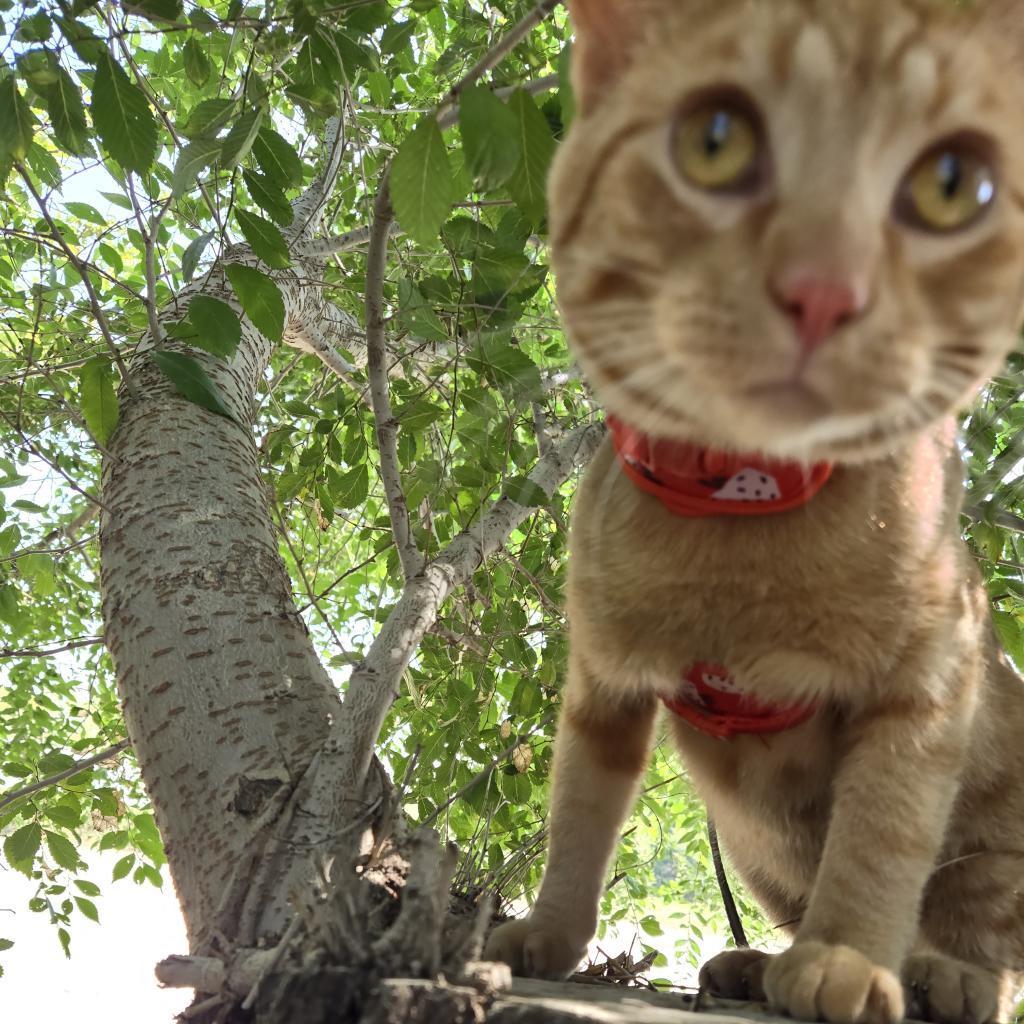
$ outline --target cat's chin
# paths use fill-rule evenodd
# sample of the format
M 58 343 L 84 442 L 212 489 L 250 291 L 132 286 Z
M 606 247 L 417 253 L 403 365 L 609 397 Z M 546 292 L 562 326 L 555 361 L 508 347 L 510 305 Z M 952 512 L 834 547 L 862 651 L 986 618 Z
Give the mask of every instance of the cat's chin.
M 792 380 L 781 382 L 757 385 L 747 390 L 744 396 L 744 403 L 753 419 L 774 425 L 782 432 L 806 429 L 826 420 L 833 411 L 832 404 L 812 387 L 803 381 Z
M 616 400 L 623 396 L 604 395 L 609 411 L 634 428 L 666 440 L 695 444 L 722 451 L 757 453 L 768 457 L 807 463 L 826 461 L 853 464 L 885 458 L 914 441 L 915 437 L 929 429 L 931 422 L 911 421 L 892 409 L 838 410 L 835 404 L 806 382 L 793 380 L 752 386 L 725 402 L 720 394 L 714 403 L 683 399 L 676 404 L 687 412 L 674 412 L 663 404 Z

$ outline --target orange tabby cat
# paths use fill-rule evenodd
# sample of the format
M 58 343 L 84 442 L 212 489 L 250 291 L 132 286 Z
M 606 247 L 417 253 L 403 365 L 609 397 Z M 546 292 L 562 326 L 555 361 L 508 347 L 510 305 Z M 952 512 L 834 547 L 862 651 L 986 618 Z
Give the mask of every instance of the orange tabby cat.
M 987 1022 L 1024 960 L 1024 687 L 997 648 L 979 575 L 958 534 L 962 479 L 950 416 L 1005 359 L 1024 309 L 1024 2 L 994 0 L 693 0 L 573 0 L 579 116 L 558 158 L 551 184 L 553 250 L 565 323 L 583 367 L 612 414 L 613 434 L 587 474 L 576 505 L 568 609 L 572 632 L 570 673 L 555 750 L 549 865 L 534 911 L 494 933 L 489 952 L 530 975 L 567 975 L 594 934 L 605 872 L 649 755 L 657 707 L 667 703 L 673 734 L 738 872 L 775 922 L 791 924 L 795 941 L 778 957 L 734 950 L 705 965 L 704 982 L 723 995 L 761 995 L 797 1018 L 835 1022 L 894 1021 L 909 1008 L 935 1022 Z

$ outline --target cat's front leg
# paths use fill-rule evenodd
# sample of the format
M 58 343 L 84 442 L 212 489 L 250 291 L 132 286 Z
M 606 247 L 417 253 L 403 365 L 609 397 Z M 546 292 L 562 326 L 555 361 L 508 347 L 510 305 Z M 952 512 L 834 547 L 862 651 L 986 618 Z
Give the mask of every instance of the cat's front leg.
M 605 874 L 623 823 L 635 798 L 638 782 L 647 765 L 655 711 L 654 697 L 630 695 L 620 687 L 602 686 L 580 656 L 573 656 L 555 743 L 550 815 L 548 864 L 536 904 L 525 919 L 505 923 L 490 936 L 484 956 L 509 963 L 516 974 L 556 979 L 567 976 L 580 962 L 597 927 L 597 917 Z
M 843 1024 L 885 1024 L 903 1018 L 904 998 L 899 978 L 900 968 L 915 936 L 923 889 L 942 843 L 958 781 L 970 714 L 964 707 L 893 698 L 891 705 L 878 709 L 851 726 L 853 738 L 836 777 L 829 830 L 815 886 L 792 947 L 769 963 L 764 980 L 769 1002 L 797 1018 Z

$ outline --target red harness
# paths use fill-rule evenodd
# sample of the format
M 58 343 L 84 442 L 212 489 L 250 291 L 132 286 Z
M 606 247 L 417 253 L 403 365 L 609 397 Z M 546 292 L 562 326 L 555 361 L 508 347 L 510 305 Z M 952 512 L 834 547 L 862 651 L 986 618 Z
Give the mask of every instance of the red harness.
M 790 511 L 808 503 L 828 481 L 834 468 L 827 462 L 810 466 L 749 455 L 718 452 L 690 444 L 652 438 L 609 415 L 607 422 L 623 470 L 637 487 L 658 499 L 672 515 L 695 517 L 764 515 Z M 761 704 L 741 691 L 725 666 L 699 662 L 684 673 L 678 695 L 662 699 L 670 711 L 703 733 L 726 740 L 738 735 L 772 734 L 797 726 L 813 716 L 815 704 L 781 707 Z

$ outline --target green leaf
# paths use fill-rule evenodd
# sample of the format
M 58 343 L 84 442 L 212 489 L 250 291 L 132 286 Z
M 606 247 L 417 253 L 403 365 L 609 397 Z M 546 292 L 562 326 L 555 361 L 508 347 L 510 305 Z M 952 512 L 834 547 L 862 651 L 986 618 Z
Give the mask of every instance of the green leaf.
M 189 243 L 182 256 L 181 273 L 186 284 L 191 282 L 198 264 L 206 248 L 214 236 L 215 232 L 209 231 L 200 235 Z
M 197 333 L 197 337 L 191 339 L 191 343 L 215 355 L 226 358 L 233 356 L 241 340 L 241 325 L 238 315 L 230 305 L 218 299 L 203 295 L 195 295 L 189 304 L 189 319 Z
M 368 470 L 366 464 L 361 464 L 348 472 L 337 477 L 332 483 L 331 495 L 338 509 L 353 509 L 358 507 L 365 501 L 368 494 L 369 484 Z
M 58 927 L 57 932 L 59 942 L 66 958 L 70 959 L 70 934 L 65 927 Z
M 79 370 L 79 383 L 80 403 L 87 426 L 99 444 L 106 445 L 117 424 L 119 416 L 119 405 L 113 382 L 113 374 L 108 360 L 96 358 L 89 361 Z
M 57 803 L 45 809 L 44 816 L 61 827 L 72 829 L 77 827 L 81 821 L 81 808 L 65 803 Z
M 12 948 L 15 944 L 13 940 L 5 939 L 0 938 L 0 952 L 6 951 Z
M 43 552 L 31 552 L 20 557 L 17 561 L 17 568 L 20 575 L 31 582 L 33 592 L 41 596 L 46 596 L 53 593 L 55 589 L 54 575 L 55 565 L 52 556 Z
M 301 160 L 294 147 L 271 127 L 262 127 L 253 143 L 252 152 L 260 168 L 267 177 L 283 188 L 300 186 L 303 180 L 303 168 Z
M 100 887 L 91 881 L 83 879 L 75 879 L 74 884 L 79 890 L 87 896 L 94 897 L 100 895 Z
M 998 561 L 1002 556 L 1006 540 L 1006 535 L 1002 529 L 987 523 L 976 523 L 971 530 L 971 534 L 982 553 L 991 561 Z
M 117 817 L 119 814 L 119 805 L 117 795 L 110 789 L 98 789 L 93 791 L 92 796 L 94 808 L 104 815 L 110 817 Z
M 37 142 L 31 146 L 28 155 L 28 164 L 43 183 L 52 188 L 59 189 L 63 182 L 63 176 L 60 167 L 52 154 Z
M 145 95 L 128 77 L 120 66 L 105 53 L 98 61 L 92 92 L 91 109 L 93 123 L 105 149 L 123 168 L 143 174 L 151 167 L 156 157 L 158 141 L 157 124 Z
M 265 175 L 246 169 L 243 173 L 243 178 L 253 200 L 259 207 L 269 214 L 271 218 L 283 227 L 289 226 L 293 220 L 293 210 L 284 193 L 272 179 Z
M 502 334 L 484 338 L 479 348 L 470 358 L 470 364 L 497 387 L 518 397 L 537 399 L 543 394 L 543 385 L 538 368 L 522 349 L 511 344 Z
M 176 21 L 182 15 L 182 0 L 133 0 L 132 6 L 139 12 L 145 15 L 150 19 L 158 22 L 165 21 Z
M 69 870 L 77 869 L 81 861 L 76 848 L 68 839 L 57 833 L 46 830 L 45 834 L 47 847 L 57 864 Z
M 391 175 L 391 194 L 396 215 L 400 224 L 412 238 L 424 244 L 429 244 L 435 241 L 456 197 L 455 181 L 442 134 L 435 118 L 429 114 L 405 140 L 394 160 Z
M 448 334 L 444 324 L 433 307 L 410 281 L 403 279 L 399 282 L 399 321 L 415 336 L 427 340 L 440 341 L 447 340 Z
M 4 847 L 5 856 L 11 867 L 27 875 L 31 875 L 32 865 L 41 843 L 42 831 L 38 822 L 32 822 L 18 829 L 5 840 Z
M 52 34 L 52 24 L 49 16 L 45 11 L 41 10 L 30 16 L 25 17 L 19 22 L 16 34 L 17 39 L 28 42 L 46 42 Z
M 1008 612 L 997 610 L 993 612 L 993 622 L 1001 645 L 1013 660 L 1019 669 L 1024 668 L 1024 631 L 1020 622 L 1015 616 Z
M 72 756 L 61 751 L 50 751 L 42 756 L 38 762 L 38 768 L 41 774 L 45 775 L 54 774 L 65 770 L 73 766 L 75 762 Z
M 55 19 L 65 37 L 80 60 L 89 65 L 94 65 L 106 50 L 106 43 L 98 37 L 83 23 L 75 19 L 56 15 Z
M 659 921 L 654 916 L 647 916 L 640 920 L 640 928 L 649 935 L 657 937 L 663 935 L 663 930 Z
M 86 917 L 94 922 L 99 923 L 99 918 L 98 911 L 95 904 L 90 900 L 84 897 L 75 896 L 74 901 L 81 913 Z
M 179 197 L 192 187 L 201 172 L 217 160 L 221 151 L 221 143 L 214 139 L 200 139 L 190 143 L 181 150 L 171 178 L 172 196 Z
M 88 203 L 69 201 L 64 204 L 67 211 L 73 215 L 102 227 L 107 227 L 107 220 L 95 207 Z
M 194 359 L 181 353 L 164 351 L 156 351 L 151 353 L 153 360 L 175 386 L 179 393 L 188 400 L 210 411 L 233 420 L 232 414 L 224 403 L 219 391 L 210 379 L 201 364 Z
M 195 106 L 188 117 L 187 122 L 179 127 L 179 131 L 190 139 L 215 136 L 228 121 L 236 105 L 234 100 L 221 98 L 211 98 L 202 101 Z
M 274 269 L 282 269 L 291 265 L 287 243 L 278 228 L 267 219 L 242 209 L 235 209 L 235 215 L 244 236 L 257 256 Z
M 274 342 L 280 342 L 283 335 L 285 312 L 284 300 L 276 284 L 268 275 L 257 269 L 236 263 L 230 264 L 225 268 L 227 276 L 244 311 L 251 322 L 265 337 Z
M 395 415 L 404 431 L 420 432 L 444 416 L 444 410 L 423 399 L 418 399 L 395 409 Z
M 518 120 L 514 112 L 499 99 L 487 87 L 477 86 L 462 92 L 459 103 L 459 122 L 467 168 L 480 187 L 485 190 L 494 189 L 506 184 L 519 165 L 520 149 L 517 137 Z
M 527 774 L 516 773 L 512 774 L 499 773 L 497 777 L 498 781 L 498 787 L 504 797 L 512 804 L 518 806 L 528 803 L 532 790 L 532 784 Z
M 112 880 L 117 881 L 127 876 L 134 866 L 136 861 L 136 854 L 127 854 L 118 860 L 113 869 L 112 874 Z
M 325 119 L 334 116 L 338 109 L 338 98 L 335 91 L 320 83 L 304 82 L 292 82 L 286 89 L 286 94 L 311 115 Z
M 245 114 L 237 120 L 221 144 L 221 164 L 226 169 L 231 169 L 247 156 L 253 146 L 261 127 L 264 116 L 264 108 L 256 108 Z
M 517 477 L 507 481 L 504 490 L 505 496 L 525 508 L 542 507 L 547 506 L 550 500 L 546 492 L 538 485 L 526 477 Z
M 189 80 L 198 87 L 204 86 L 213 72 L 213 65 L 197 39 L 190 37 L 185 41 L 182 52 L 185 72 Z
M 0 162 L 25 159 L 28 154 L 37 121 L 18 89 L 13 75 L 0 80 Z
M 89 139 L 90 133 L 86 120 L 81 90 L 65 69 L 58 67 L 56 81 L 42 92 L 52 124 L 55 137 L 60 147 L 73 156 L 88 156 L 93 154 L 93 149 Z
M 19 73 L 29 86 L 39 92 L 56 83 L 60 67 L 54 53 L 46 47 L 31 49 L 17 55 L 16 64 Z
M 536 225 L 542 221 L 546 213 L 546 184 L 548 172 L 556 147 L 548 122 L 526 90 L 518 89 L 511 96 L 508 105 L 516 120 L 515 138 L 519 147 L 519 163 L 508 184 L 509 191 L 523 213 Z

